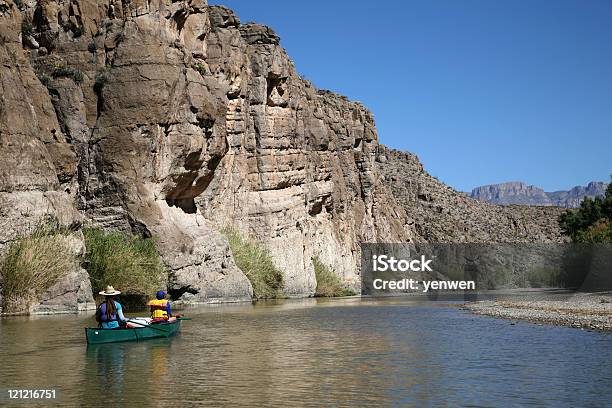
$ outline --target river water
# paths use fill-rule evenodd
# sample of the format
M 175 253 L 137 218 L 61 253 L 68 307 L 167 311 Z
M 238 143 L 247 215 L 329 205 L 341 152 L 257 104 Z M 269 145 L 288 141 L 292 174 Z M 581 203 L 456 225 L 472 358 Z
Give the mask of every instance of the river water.
M 312 299 L 230 305 L 201 306 L 184 311 L 194 320 L 184 322 L 180 334 L 170 339 L 86 347 L 83 326 L 96 324 L 91 315 L 20 317 L 0 319 L 0 342 L 2 349 L 0 388 L 52 388 L 57 390 L 57 402 L 64 406 L 272 406 L 483 406 L 506 407 L 516 406 L 589 407 L 609 406 L 612 389 L 612 334 L 525 323 L 511 325 L 509 321 L 472 315 L 452 305 L 399 298 L 385 299 Z

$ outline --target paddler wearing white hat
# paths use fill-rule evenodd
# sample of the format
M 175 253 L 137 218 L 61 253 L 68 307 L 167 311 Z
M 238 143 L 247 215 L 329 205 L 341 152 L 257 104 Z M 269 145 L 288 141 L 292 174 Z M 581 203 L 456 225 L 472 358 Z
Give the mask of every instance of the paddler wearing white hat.
M 96 313 L 96 319 L 99 323 L 99 327 L 105 329 L 114 329 L 126 326 L 126 320 L 122 311 L 122 305 L 115 300 L 115 296 L 120 294 L 121 292 L 117 290 L 112 286 L 108 285 L 104 290 L 99 292 L 100 295 L 104 296 L 104 300 L 98 307 Z

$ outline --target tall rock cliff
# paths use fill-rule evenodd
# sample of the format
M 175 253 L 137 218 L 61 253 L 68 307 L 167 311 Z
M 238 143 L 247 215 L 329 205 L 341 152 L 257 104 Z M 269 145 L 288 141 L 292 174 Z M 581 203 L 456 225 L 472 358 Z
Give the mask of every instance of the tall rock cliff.
M 251 283 L 235 265 L 221 228 L 231 226 L 266 246 L 285 277 L 285 291 L 290 295 L 312 295 L 316 285 L 311 259 L 316 255 L 350 286 L 359 286 L 360 242 L 403 242 L 421 240 L 556 240 L 558 231 L 535 210 L 521 210 L 495 222 L 488 218 L 499 210 L 493 206 L 474 202 L 430 178 L 409 154 L 393 152 L 378 144 L 373 116 L 363 105 L 327 91 L 318 90 L 299 76 L 272 29 L 258 24 L 244 24 L 227 8 L 207 5 L 206 0 L 55 0 L 0 0 L 0 210 L 1 214 L 0 245 L 5 245 L 42 217 L 51 215 L 67 226 L 90 222 L 108 229 L 118 229 L 153 238 L 170 271 L 172 294 L 186 301 L 238 300 L 252 297 Z M 502 226 L 510 228 L 504 236 L 494 232 Z M 454 207 L 448 203 L 467 200 L 467 205 Z
M 22 45 L 22 16 L 13 3 L 0 0 L 0 254 L 11 241 L 37 227 L 46 217 L 51 216 L 63 227 L 78 227 L 84 218 L 75 207 L 73 192 L 79 187 L 76 178 L 79 159 L 69 139 L 62 129 L 48 91 L 36 76 Z M 84 309 L 94 306 L 87 272 L 78 265 L 73 265 L 63 278 L 45 292 L 41 303 L 33 308 L 41 312 Z M 82 252 L 82 235 L 77 233 L 66 239 L 76 254 Z
M 608 184 L 603 182 L 591 182 L 586 186 L 576 186 L 566 191 L 564 190 L 552 192 L 546 192 L 539 187 L 528 185 L 522 182 L 510 182 L 497 184 L 481 186 L 473 189 L 470 196 L 475 199 L 496 204 L 507 205 L 511 204 L 522 205 L 554 206 L 568 208 L 574 208 L 579 207 L 581 201 L 586 197 L 594 198 L 598 196 L 603 196 Z
M 311 259 L 315 254 L 352 286 L 358 286 L 359 243 L 366 241 L 403 241 L 411 239 L 402 210 L 379 180 L 373 164 L 378 141 L 371 113 L 359 104 L 327 91 L 319 91 L 299 77 L 271 28 L 255 24 L 242 24 L 230 10 L 222 7 L 208 7 L 205 1 L 66 1 L 14 2 L 1 0 L 3 25 L 5 56 L 3 83 L 18 95 L 3 94 L 3 155 L 25 165 L 1 167 L 12 184 L 2 189 L 9 198 L 16 201 L 15 187 L 58 194 L 66 208 L 106 228 L 126 230 L 154 238 L 172 274 L 173 291 L 187 300 L 242 299 L 251 297 L 250 283 L 233 262 L 227 243 L 218 231 L 229 224 L 267 246 L 284 275 L 287 294 L 312 294 L 316 286 Z M 10 127 L 13 122 L 29 128 Z

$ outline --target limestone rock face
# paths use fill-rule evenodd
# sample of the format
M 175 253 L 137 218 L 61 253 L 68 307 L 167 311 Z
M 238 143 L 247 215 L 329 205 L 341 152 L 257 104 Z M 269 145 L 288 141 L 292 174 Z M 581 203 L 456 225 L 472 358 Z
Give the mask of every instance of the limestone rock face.
M 358 285 L 359 242 L 379 240 L 402 241 L 410 239 L 410 233 L 405 227 L 403 211 L 379 182 L 374 166 L 377 137 L 373 117 L 362 105 L 330 92 L 317 90 L 298 76 L 292 62 L 278 43 L 278 38 L 270 28 L 256 24 L 236 25 L 237 18 L 226 8 L 210 7 L 211 32 L 207 38 L 208 57 L 204 62 L 207 72 L 218 79 L 224 96 L 226 112 L 221 122 L 227 141 L 227 150 L 219 163 L 209 186 L 195 200 L 198 210 L 219 227 L 230 223 L 268 246 L 276 263 L 284 273 L 287 294 L 310 294 L 316 288 L 311 259 L 317 255 L 353 287 Z
M 562 242 L 566 239 L 561 234 L 557 220 L 563 209 L 555 207 L 519 206 L 500 206 L 478 201 L 452 189 L 427 173 L 423 168 L 416 155 L 391 149 L 381 146 L 377 158 L 378 166 L 394 195 L 411 218 L 410 225 L 416 230 L 417 240 L 434 243 L 453 242 L 480 243 L 545 243 Z
M 241 24 L 232 11 L 223 7 L 208 7 L 205 2 L 181 1 L 130 2 L 48 1 L 31 12 L 36 41 L 49 52 L 28 51 L 40 77 L 46 78 L 54 107 L 78 157 L 78 182 L 75 204 L 90 219 L 106 228 L 127 230 L 154 237 L 171 272 L 172 292 L 192 301 L 250 298 L 252 291 L 249 283 L 233 262 L 226 242 L 218 231 L 230 224 L 269 248 L 276 264 L 285 272 L 285 291 L 291 295 L 312 295 L 316 286 L 311 260 L 316 254 L 351 286 L 358 287 L 359 242 L 379 240 L 409 240 L 402 209 L 394 203 L 388 191 L 378 183 L 374 165 L 377 137 L 372 114 L 361 105 L 329 92 L 319 91 L 298 76 L 292 62 L 279 45 L 279 38 L 270 28 L 256 24 Z
M 228 245 L 211 223 L 199 214 L 187 214 L 180 208 L 168 206 L 164 200 L 157 203 L 161 211 L 161 217 L 163 221 L 151 226 L 152 235 L 159 237 L 156 244 L 164 255 L 164 259 L 172 272 L 170 286 L 170 294 L 186 303 L 206 301 L 205 302 L 250 300 L 252 296 L 252 288 L 249 282 L 242 273 L 238 273 L 230 251 Z
M 61 227 L 77 227 L 84 219 L 74 206 L 75 193 L 78 189 L 77 176 L 78 156 L 59 122 L 47 88 L 37 78 L 22 44 L 22 14 L 13 2 L 2 0 L 0 4 L 0 255 L 10 242 L 34 229 L 50 217 L 57 220 Z M 88 301 L 93 302 L 87 272 L 75 266 L 75 270 L 67 272 L 67 276 L 44 295 L 42 300 L 50 309 L 80 308 Z M 30 40 L 25 41 L 30 47 L 37 42 Z
M 0 72 L 3 93 L 0 97 L 0 210 L 3 214 L 0 244 L 9 242 L 27 227 L 25 213 L 40 216 L 50 213 L 65 223 L 88 221 L 106 228 L 127 231 L 154 239 L 170 272 L 170 289 L 175 297 L 188 302 L 250 299 L 252 286 L 235 264 L 226 240 L 219 231 L 230 225 L 268 248 L 276 265 L 285 273 L 285 290 L 288 295 L 309 296 L 317 288 L 311 258 L 317 256 L 341 277 L 347 286 L 359 287 L 360 242 L 403 242 L 424 239 L 468 240 L 473 228 L 497 228 L 482 221 L 483 214 L 474 210 L 472 220 L 449 232 L 429 219 L 439 210 L 429 198 L 439 189 L 441 200 L 459 200 L 458 195 L 439 183 L 434 186 L 399 183 L 389 179 L 399 169 L 425 181 L 422 167 L 379 146 L 373 116 L 364 106 L 328 91 L 318 90 L 299 76 L 272 28 L 257 24 L 244 24 L 226 7 L 208 6 L 206 0 L 73 0 L 23 1 L 19 10 L 11 0 L 0 0 Z M 549 231 L 531 226 L 532 219 L 517 217 L 513 235 L 522 239 L 548 239 Z M 406 196 L 428 205 L 405 206 Z M 452 210 L 459 219 L 463 210 L 472 211 L 472 204 Z
M 79 221 L 81 217 L 72 204 L 73 194 L 76 189 L 77 157 L 57 118 L 49 93 L 36 76 L 21 44 L 22 16 L 15 4 L 9 1 L 1 1 L 0 6 L 0 216 L 0 248 L 28 228 L 35 226 L 42 217 L 51 215 L 59 219 L 62 225 L 69 225 Z

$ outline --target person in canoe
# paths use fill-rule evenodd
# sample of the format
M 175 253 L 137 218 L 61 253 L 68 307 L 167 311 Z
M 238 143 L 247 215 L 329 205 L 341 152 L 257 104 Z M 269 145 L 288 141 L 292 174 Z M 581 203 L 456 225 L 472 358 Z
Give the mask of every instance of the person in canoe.
M 171 306 L 170 302 L 167 298 L 167 292 L 162 290 L 161 290 L 156 293 L 156 299 L 149 301 L 147 305 L 150 307 L 151 317 L 151 323 L 166 322 L 173 322 L 177 318 L 172 316 Z
M 115 290 L 113 286 L 107 286 L 105 290 L 98 293 L 104 296 L 104 300 L 98 307 L 96 311 L 96 321 L 98 321 L 100 328 L 107 329 L 114 329 L 127 326 L 127 322 L 122 310 L 122 305 L 115 300 L 115 296 L 122 292 Z

